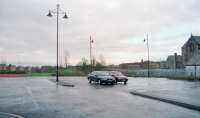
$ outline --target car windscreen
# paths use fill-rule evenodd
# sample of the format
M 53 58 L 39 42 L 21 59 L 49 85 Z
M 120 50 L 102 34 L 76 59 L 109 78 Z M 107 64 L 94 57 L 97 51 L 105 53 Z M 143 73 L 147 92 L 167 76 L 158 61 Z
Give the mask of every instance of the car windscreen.
M 109 73 L 105 71 L 96 71 L 92 74 L 96 75 L 101 76 L 109 76 Z
M 120 72 L 110 72 L 111 75 L 122 76 L 124 75 Z

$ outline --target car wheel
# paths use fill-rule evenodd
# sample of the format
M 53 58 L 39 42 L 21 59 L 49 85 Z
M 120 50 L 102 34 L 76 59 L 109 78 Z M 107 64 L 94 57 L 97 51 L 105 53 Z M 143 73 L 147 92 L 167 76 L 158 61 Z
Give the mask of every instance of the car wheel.
M 117 84 L 117 80 L 113 83 Z
M 124 81 L 124 84 L 127 84 L 127 81 Z
M 92 80 L 90 78 L 89 83 L 92 83 Z
M 100 85 L 104 84 L 103 83 L 100 79 Z

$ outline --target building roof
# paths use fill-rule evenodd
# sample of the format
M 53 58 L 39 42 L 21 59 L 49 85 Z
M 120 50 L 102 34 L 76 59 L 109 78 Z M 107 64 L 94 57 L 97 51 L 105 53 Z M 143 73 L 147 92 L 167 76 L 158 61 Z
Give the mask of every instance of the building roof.
M 200 36 L 195 36 L 191 35 L 191 36 L 187 42 L 182 46 L 182 48 L 186 47 L 188 43 L 190 40 L 194 40 L 197 44 L 200 44 Z

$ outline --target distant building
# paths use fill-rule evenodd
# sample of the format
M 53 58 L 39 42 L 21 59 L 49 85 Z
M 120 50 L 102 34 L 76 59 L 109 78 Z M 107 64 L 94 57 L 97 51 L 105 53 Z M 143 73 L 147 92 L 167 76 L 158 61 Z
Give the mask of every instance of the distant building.
M 7 70 L 6 66 L 7 68 L 6 64 L 0 64 L 0 71 L 6 71 Z
M 119 66 L 117 65 L 108 65 L 106 69 L 109 70 L 117 70 L 115 71 L 119 70 Z
M 16 71 L 25 71 L 25 68 L 21 66 L 18 66 L 16 69 Z
M 166 61 L 160 61 L 160 69 L 168 69 L 168 66 Z
M 31 70 L 33 72 L 41 72 L 41 67 L 32 67 Z
M 173 69 L 184 68 L 183 61 L 183 59 L 181 55 L 177 55 L 177 53 L 173 53 L 175 54 L 173 55 L 168 56 L 167 61 L 166 59 L 166 64 L 168 69 Z
M 123 63 L 119 65 L 119 68 L 122 69 L 141 69 L 142 67 L 141 68 L 141 63 Z
M 186 70 L 188 76 L 192 77 L 196 77 L 194 78 L 199 77 L 200 77 L 200 55 L 196 55 L 192 56 L 192 57 L 187 63 L 185 66 Z
M 192 57 L 196 55 L 200 55 L 200 36 L 192 36 L 191 34 L 191 36 L 187 42 L 182 46 L 182 50 L 183 62 L 184 65 L 188 65 L 187 64 L 191 59 Z M 195 61 L 200 61 L 200 59 L 199 59 Z
M 160 62 L 154 61 L 149 61 L 151 62 L 145 61 L 141 61 L 141 66 L 143 69 L 147 69 L 148 67 L 148 62 L 149 64 L 149 68 L 152 69 L 156 69 L 160 68 Z
M 192 36 L 191 34 L 191 36 L 187 42 L 182 46 L 182 50 L 183 60 L 186 70 L 188 76 L 193 77 L 200 77 L 200 36 Z
M 32 67 L 26 67 L 23 69 L 27 72 L 31 72 L 32 71 Z
M 131 63 L 123 63 L 118 66 L 122 69 L 147 69 L 148 67 L 148 61 L 144 61 L 142 60 L 141 62 Z M 150 61 L 149 64 L 149 68 L 151 69 L 155 69 L 160 68 L 160 62 L 156 62 Z
M 9 64 L 7 67 L 7 70 L 11 72 L 15 72 L 17 67 L 14 65 Z
M 42 72 L 51 72 L 55 71 L 56 67 L 54 66 L 42 66 L 41 69 Z M 61 68 L 60 66 L 59 68 Z

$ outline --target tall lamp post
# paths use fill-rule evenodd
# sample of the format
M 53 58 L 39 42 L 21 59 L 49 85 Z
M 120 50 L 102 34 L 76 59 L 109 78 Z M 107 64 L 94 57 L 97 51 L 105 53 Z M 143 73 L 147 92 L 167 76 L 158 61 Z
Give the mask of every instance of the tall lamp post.
M 148 55 L 147 53 L 148 58 L 147 63 L 148 73 L 148 77 L 150 77 L 149 69 L 150 67 L 149 52 L 149 46 L 148 37 L 148 33 L 147 36 L 144 40 L 144 43 L 146 40 L 147 46 L 147 51 Z
M 52 10 L 49 10 L 49 12 L 47 16 L 50 17 L 54 16 L 51 14 L 55 14 L 57 19 L 57 58 L 56 73 L 56 82 L 60 81 L 59 80 L 59 71 L 58 68 L 59 70 L 58 63 L 58 43 L 59 33 L 58 35 L 59 31 L 59 14 L 64 14 L 63 18 L 66 19 L 68 18 L 67 14 L 65 13 L 67 12 L 65 12 L 60 9 L 60 5 L 58 3 L 56 6 L 56 9 Z
M 91 36 L 90 37 L 90 69 L 92 73 L 93 69 L 93 65 L 92 54 L 92 43 L 94 42 Z

